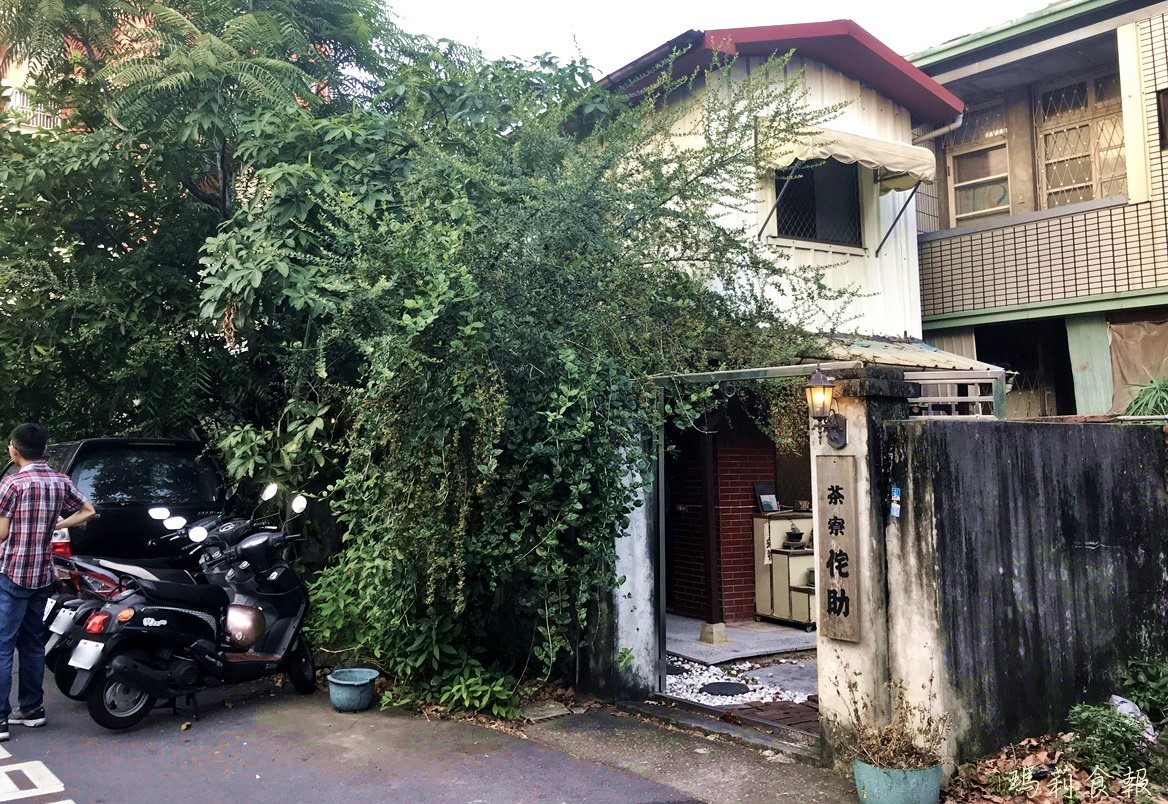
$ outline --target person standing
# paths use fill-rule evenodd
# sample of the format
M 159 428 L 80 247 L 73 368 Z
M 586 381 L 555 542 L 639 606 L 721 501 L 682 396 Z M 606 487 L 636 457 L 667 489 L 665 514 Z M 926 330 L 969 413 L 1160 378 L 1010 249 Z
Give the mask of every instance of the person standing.
M 39 425 L 24 422 L 11 432 L 8 454 L 18 470 L 0 482 L 0 658 L 0 742 L 9 740 L 9 722 L 32 727 L 43 726 L 46 720 L 43 704 L 44 643 L 43 615 L 52 585 L 51 535 L 54 530 L 78 526 L 95 516 L 95 508 L 78 491 L 68 476 L 50 469 L 43 459 L 47 441 L 46 433 Z M 18 709 L 12 713 L 10 702 L 14 650 L 20 652 Z

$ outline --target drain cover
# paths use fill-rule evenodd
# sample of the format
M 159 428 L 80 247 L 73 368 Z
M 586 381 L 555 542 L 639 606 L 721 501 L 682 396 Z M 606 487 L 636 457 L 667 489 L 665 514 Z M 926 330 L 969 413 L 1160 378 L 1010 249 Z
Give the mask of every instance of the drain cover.
M 684 675 L 686 672 L 686 668 L 673 663 L 667 663 L 667 675 Z
M 731 696 L 743 694 L 749 692 L 749 687 L 745 684 L 738 682 L 712 682 L 700 687 L 699 692 L 707 694 L 722 696 Z

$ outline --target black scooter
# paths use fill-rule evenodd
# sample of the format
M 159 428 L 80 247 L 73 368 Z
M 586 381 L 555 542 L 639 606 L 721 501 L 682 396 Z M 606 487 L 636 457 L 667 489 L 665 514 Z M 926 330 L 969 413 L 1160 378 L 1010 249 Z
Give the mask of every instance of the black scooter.
M 209 584 L 180 583 L 123 577 L 127 591 L 74 626 L 79 638 L 67 663 L 77 671 L 69 694 L 85 699 L 90 716 L 101 726 L 117 730 L 130 728 L 145 718 L 159 699 L 194 701 L 194 694 L 204 689 L 286 673 L 296 691 L 306 695 L 315 689 L 315 668 L 311 650 L 300 630 L 309 605 L 307 591 L 295 571 L 282 560 L 283 549 L 301 537 L 279 528 L 256 523 L 247 537 L 234 546 L 221 545 L 204 528 L 192 527 L 188 536 L 194 543 L 209 542 L 199 562 Z M 302 513 L 307 502 L 299 495 L 293 502 L 293 512 Z
M 50 598 L 46 607 L 45 667 L 52 674 L 58 690 L 69 699 L 81 700 L 84 696 L 75 696 L 71 690 L 78 670 L 67 663 L 74 647 L 83 634 L 73 627 L 75 623 L 84 623 L 90 614 L 112 601 L 120 599 L 127 590 L 127 578 L 178 583 L 207 583 L 200 571 L 183 568 L 196 566 L 204 545 L 189 541 L 187 523 L 180 517 L 170 518 L 169 512 L 161 508 L 149 511 L 152 518 L 166 520 L 173 532 L 152 541 L 152 547 L 167 542 L 188 541 L 188 545 L 180 549 L 176 557 L 126 560 L 87 556 L 55 557 L 56 591 Z M 190 526 L 215 532 L 217 543 L 233 544 L 247 534 L 250 521 L 222 514 L 202 519 Z

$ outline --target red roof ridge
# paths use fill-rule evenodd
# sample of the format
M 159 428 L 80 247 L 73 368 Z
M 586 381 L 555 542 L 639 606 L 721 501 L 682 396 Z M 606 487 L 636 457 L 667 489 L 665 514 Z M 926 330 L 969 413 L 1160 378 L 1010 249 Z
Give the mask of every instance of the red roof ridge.
M 693 66 L 701 59 L 711 60 L 714 54 L 764 56 L 793 49 L 799 55 L 822 63 L 870 86 L 907 109 L 921 122 L 936 123 L 948 122 L 963 111 L 965 103 L 851 19 L 837 19 L 832 21 L 690 31 L 650 51 L 602 80 L 605 86 L 631 89 L 654 63 L 664 58 L 667 45 L 677 44 L 687 51 L 684 66 Z

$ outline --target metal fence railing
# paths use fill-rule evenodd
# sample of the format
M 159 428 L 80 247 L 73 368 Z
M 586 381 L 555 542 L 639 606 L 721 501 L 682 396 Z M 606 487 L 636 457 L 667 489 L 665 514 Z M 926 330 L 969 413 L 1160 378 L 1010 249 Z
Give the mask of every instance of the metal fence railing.
M 905 372 L 905 380 L 920 383 L 922 396 L 910 400 L 910 418 L 922 418 L 952 416 L 968 418 L 983 418 L 1006 419 L 1006 370 L 929 371 Z

